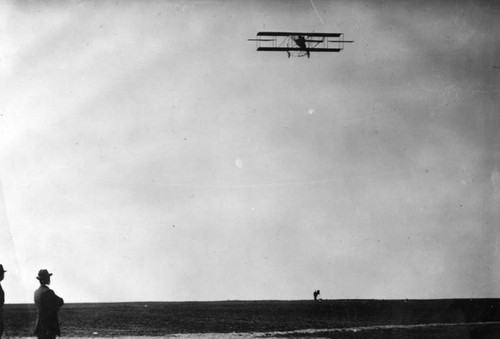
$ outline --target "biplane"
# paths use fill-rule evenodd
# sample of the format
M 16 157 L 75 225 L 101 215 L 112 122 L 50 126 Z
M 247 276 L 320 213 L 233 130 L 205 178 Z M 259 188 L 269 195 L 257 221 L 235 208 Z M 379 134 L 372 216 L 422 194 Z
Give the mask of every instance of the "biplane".
M 250 41 L 256 41 L 257 45 L 257 51 L 271 51 L 269 52 L 282 51 L 287 52 L 288 57 L 294 56 L 301 57 L 306 56 L 310 58 L 310 52 L 339 52 L 343 50 L 345 43 L 353 43 L 354 41 L 348 40 L 344 40 L 344 33 L 323 33 L 283 32 L 258 32 L 255 39 L 247 39 Z

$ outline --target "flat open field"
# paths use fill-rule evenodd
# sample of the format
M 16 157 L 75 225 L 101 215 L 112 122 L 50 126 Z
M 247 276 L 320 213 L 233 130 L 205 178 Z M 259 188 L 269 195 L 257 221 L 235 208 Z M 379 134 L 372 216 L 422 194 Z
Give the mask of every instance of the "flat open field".
M 347 300 L 299 301 L 249 301 L 102 303 L 67 304 L 59 311 L 63 337 L 97 338 L 102 337 L 146 337 L 171 336 L 175 337 L 234 338 L 278 337 L 309 338 L 500 338 L 500 299 L 455 299 L 451 300 Z M 4 305 L 5 337 L 31 337 L 35 318 L 34 305 Z

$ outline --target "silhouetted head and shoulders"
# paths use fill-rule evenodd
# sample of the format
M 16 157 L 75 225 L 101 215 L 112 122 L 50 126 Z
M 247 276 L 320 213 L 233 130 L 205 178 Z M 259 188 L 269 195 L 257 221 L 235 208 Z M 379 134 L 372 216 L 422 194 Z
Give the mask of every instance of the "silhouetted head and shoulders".
M 35 292 L 35 300 L 38 294 L 39 296 L 40 294 L 50 290 L 49 286 L 51 282 L 51 279 L 52 273 L 49 273 L 47 269 L 43 269 L 39 270 L 38 275 L 35 279 L 39 280 L 40 285 L 38 289 Z
M 4 268 L 2 264 L 0 264 L 0 282 L 3 281 L 5 272 L 6 272 L 8 271 L 4 270 Z

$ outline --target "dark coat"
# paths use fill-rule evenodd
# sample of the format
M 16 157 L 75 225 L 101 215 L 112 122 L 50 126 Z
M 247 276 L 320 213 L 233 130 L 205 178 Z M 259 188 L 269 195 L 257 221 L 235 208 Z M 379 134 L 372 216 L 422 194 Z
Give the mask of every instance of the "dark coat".
M 0 286 L 0 338 L 1 338 L 4 331 L 3 314 L 3 306 L 5 302 L 5 297 L 4 292 L 1 285 Z
M 41 285 L 35 292 L 34 299 L 37 310 L 37 319 L 34 334 L 38 336 L 44 334 L 50 333 L 60 335 L 60 328 L 58 318 L 58 310 L 64 303 L 63 299 L 59 297 L 46 285 Z
M 1 285 L 0 286 L 0 308 L 4 305 L 5 301 L 5 295 Z

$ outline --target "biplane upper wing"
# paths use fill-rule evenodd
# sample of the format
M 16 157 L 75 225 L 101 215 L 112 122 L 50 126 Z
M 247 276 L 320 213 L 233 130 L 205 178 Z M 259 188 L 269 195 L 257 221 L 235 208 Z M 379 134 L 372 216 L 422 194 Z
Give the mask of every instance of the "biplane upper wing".
M 339 37 L 343 34 L 341 33 L 322 33 L 308 32 L 310 33 L 304 32 L 259 32 L 258 31 L 257 36 L 297 36 L 318 37 Z

